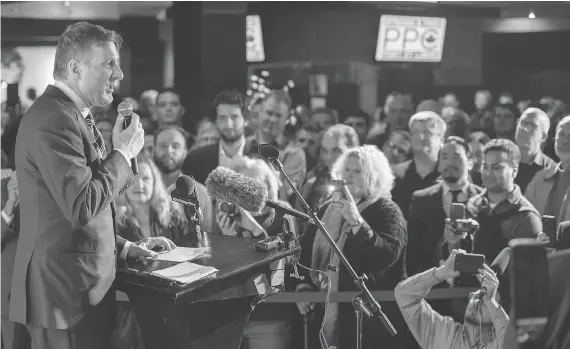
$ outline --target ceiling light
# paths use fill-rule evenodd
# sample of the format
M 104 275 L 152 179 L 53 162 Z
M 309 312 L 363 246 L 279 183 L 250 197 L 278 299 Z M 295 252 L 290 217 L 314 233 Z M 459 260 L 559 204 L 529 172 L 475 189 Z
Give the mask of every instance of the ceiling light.
M 532 19 L 536 18 L 534 11 L 531 10 L 528 15 L 529 20 L 530 19 Z

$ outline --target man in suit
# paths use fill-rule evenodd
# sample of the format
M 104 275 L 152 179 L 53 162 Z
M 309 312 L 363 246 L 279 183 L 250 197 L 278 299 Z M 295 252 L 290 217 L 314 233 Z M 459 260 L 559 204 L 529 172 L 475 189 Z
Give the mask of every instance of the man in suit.
M 129 127 L 123 128 L 124 117 L 118 116 L 112 135 L 114 149 L 107 155 L 100 132 L 96 129 L 90 110 L 92 106 L 103 106 L 111 103 L 116 82 L 123 78 L 118 53 L 122 40 L 116 32 L 85 22 L 80 22 L 69 26 L 59 39 L 56 52 L 53 76 L 55 81 L 34 103 L 22 119 L 16 142 L 16 164 L 22 215 L 13 275 L 10 304 L 10 320 L 26 325 L 31 336 L 33 349 L 106 348 L 113 323 L 113 306 L 115 294 L 111 286 L 115 278 L 116 258 L 157 256 L 151 249 L 157 244 L 169 249 L 175 245 L 163 238 L 154 238 L 134 243 L 128 242 L 116 235 L 114 224 L 114 200 L 135 182 L 129 161 L 140 152 L 144 143 L 144 134 L 138 115 L 134 114 Z
M 425 189 L 417 191 L 413 194 L 409 217 L 408 230 L 408 243 L 407 270 L 410 275 L 420 273 L 430 268 L 439 266 L 439 261 L 447 259 L 444 249 L 449 249 L 456 246 L 461 238 L 452 237 L 448 239 L 443 235 L 446 219 L 450 217 L 450 210 L 453 203 L 465 203 L 471 197 L 483 190 L 469 181 L 469 174 L 473 165 L 473 160 L 468 145 L 464 139 L 451 135 L 444 143 L 439 156 L 439 171 L 442 175 L 442 181 Z
M 220 165 L 230 168 L 233 160 L 233 159 L 245 155 L 246 147 L 245 128 L 248 124 L 245 116 L 247 111 L 246 107 L 245 96 L 239 92 L 235 91 L 223 91 L 214 98 L 213 106 L 213 112 L 214 116 L 212 121 L 216 124 L 221 138 L 219 142 L 196 149 L 190 152 L 183 163 L 182 173 L 193 176 L 198 182 L 204 183 L 210 172 Z

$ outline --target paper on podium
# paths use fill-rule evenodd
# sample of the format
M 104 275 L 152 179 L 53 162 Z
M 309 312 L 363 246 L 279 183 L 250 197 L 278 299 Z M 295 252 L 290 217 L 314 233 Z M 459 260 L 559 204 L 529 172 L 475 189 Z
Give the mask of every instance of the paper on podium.
M 167 261 L 172 262 L 184 262 L 192 260 L 198 257 L 208 251 L 210 249 L 207 247 L 197 248 L 177 247 L 169 251 L 161 253 L 158 256 L 155 260 Z
M 181 283 L 187 284 L 196 281 L 213 274 L 218 271 L 216 268 L 208 266 L 204 266 L 189 262 L 184 262 L 168 268 L 152 272 L 154 274 L 158 276 L 177 281 Z

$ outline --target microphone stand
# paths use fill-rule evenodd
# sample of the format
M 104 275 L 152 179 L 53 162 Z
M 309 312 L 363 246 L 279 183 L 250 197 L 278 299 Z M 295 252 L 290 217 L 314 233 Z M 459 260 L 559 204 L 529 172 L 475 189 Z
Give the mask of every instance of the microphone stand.
M 332 247 L 347 270 L 353 279 L 360 292 L 353 300 L 356 314 L 365 313 L 369 316 L 379 320 L 389 333 L 393 336 L 397 334 L 397 332 L 386 315 L 382 311 L 381 307 L 371 294 L 365 283 L 366 277 L 365 275 L 358 276 L 348 260 L 329 234 L 325 226 L 319 219 L 314 211 L 309 206 L 285 172 L 282 164 L 276 157 L 270 156 L 264 156 L 281 174 L 303 205 L 306 211 L 311 217 L 323 235 Z M 357 334 L 357 349 L 360 349 L 362 334 L 361 320 L 362 316 L 360 318 L 360 322 L 357 315 L 357 329 L 360 331 Z M 329 269 L 336 272 L 336 268 L 329 264 Z

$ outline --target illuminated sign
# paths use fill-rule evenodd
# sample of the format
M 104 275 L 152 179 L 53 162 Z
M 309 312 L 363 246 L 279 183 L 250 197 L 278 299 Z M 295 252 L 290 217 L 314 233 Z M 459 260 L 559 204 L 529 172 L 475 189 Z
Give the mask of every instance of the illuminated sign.
M 258 15 L 246 15 L 246 62 L 263 62 L 265 59 L 265 54 L 264 50 L 262 30 L 260 16 Z
M 379 32 L 375 57 L 377 61 L 412 62 L 441 62 L 444 44 L 446 25 L 446 18 L 403 16 L 382 15 L 380 21 Z

